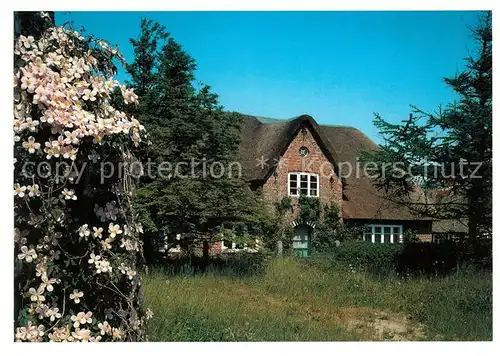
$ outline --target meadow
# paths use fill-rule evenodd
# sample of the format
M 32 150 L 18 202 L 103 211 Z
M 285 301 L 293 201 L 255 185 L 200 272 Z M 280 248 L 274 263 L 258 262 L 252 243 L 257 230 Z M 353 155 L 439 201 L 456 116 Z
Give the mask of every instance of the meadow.
M 336 341 L 421 340 L 492 340 L 492 280 L 491 273 L 470 268 L 461 268 L 445 276 L 422 276 L 402 277 L 394 273 L 382 276 L 374 275 L 366 270 L 344 265 L 333 268 L 322 263 L 321 259 L 310 258 L 304 259 L 287 257 L 267 259 L 259 271 L 247 276 L 232 270 L 209 269 L 203 273 L 196 273 L 188 267 L 174 274 L 166 269 L 156 269 L 144 275 L 143 282 L 146 301 L 154 313 L 148 327 L 150 341 Z

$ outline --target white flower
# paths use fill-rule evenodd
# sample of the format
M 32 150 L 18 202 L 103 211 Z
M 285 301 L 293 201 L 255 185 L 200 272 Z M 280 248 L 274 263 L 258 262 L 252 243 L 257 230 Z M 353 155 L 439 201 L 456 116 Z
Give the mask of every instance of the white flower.
M 98 254 L 97 256 L 93 253 L 90 254 L 90 259 L 88 261 L 89 264 L 97 264 L 97 263 L 101 258 L 100 254 L 99 256 Z
M 112 333 L 113 339 L 121 339 L 122 335 L 122 333 L 120 329 L 116 328 L 113 327 L 112 329 Z
M 96 269 L 96 273 L 101 274 L 99 273 L 112 272 L 112 268 L 109 262 L 105 260 L 100 260 L 102 261 L 98 261 L 95 263 Z
M 110 232 L 110 236 L 111 238 L 115 238 L 117 234 L 121 234 L 123 232 L 118 224 L 114 225 L 113 223 L 110 223 L 108 229 L 109 234 Z
M 112 248 L 111 243 L 113 240 L 110 238 L 106 238 L 106 239 L 101 241 L 102 248 L 105 250 L 110 250 Z
M 72 331 L 72 336 L 77 340 L 81 341 L 82 342 L 86 342 L 90 341 L 91 337 L 90 334 L 90 330 L 86 329 L 81 329 L 77 328 L 73 333 Z
M 31 136 L 27 139 L 29 140 L 22 143 L 23 148 L 27 149 L 29 153 L 30 153 L 32 154 L 36 152 L 34 151 L 40 149 L 40 143 L 35 142 L 35 138 L 32 136 Z
M 62 328 L 53 327 L 53 332 L 48 335 L 50 340 L 53 341 L 62 341 L 64 342 L 69 341 L 73 341 L 73 337 L 70 334 L 69 328 L 67 327 L 60 327 Z
M 135 241 L 131 239 L 126 238 L 124 239 L 123 239 L 121 244 L 120 247 L 124 248 L 128 251 L 139 251 L 139 247 L 137 241 Z
M 66 188 L 65 187 L 62 193 L 62 194 L 66 200 L 77 200 L 77 196 L 74 194 L 74 190 L 69 190 Z
M 43 336 L 45 331 L 45 327 L 42 325 L 35 325 L 30 321 L 28 321 L 28 323 L 27 327 L 18 327 L 16 330 L 16 336 L 15 336 L 17 341 L 22 341 L 26 340 L 31 341 L 41 341 L 41 336 Z
M 145 313 L 146 320 L 147 319 L 149 319 L 153 317 L 154 313 L 148 308 Z
M 74 315 L 71 316 L 71 320 L 74 322 L 73 325 L 76 328 L 80 327 L 79 326 L 87 323 L 90 324 L 92 323 L 92 317 L 91 319 L 92 313 L 90 311 L 86 313 L 82 312 L 79 312 L 76 316 Z
M 32 132 L 35 132 L 36 130 L 36 126 L 40 125 L 38 120 L 32 120 L 32 118 L 27 118 L 26 121 L 26 125 L 28 129 Z
M 79 142 L 79 140 L 76 134 L 75 135 L 75 131 L 72 132 L 68 131 L 64 131 L 64 135 L 66 136 L 65 140 L 64 140 L 67 145 L 72 144 L 77 145 Z
M 93 231 L 94 231 L 93 233 L 94 237 L 98 238 L 102 238 L 103 227 L 102 229 L 102 227 L 96 228 L 98 227 L 93 227 Z
M 49 311 L 50 310 L 48 305 L 46 304 L 39 304 L 35 309 L 35 311 L 38 315 L 39 313 L 39 319 L 43 319 Z
M 107 321 L 102 322 L 104 323 L 100 323 L 99 322 L 98 327 L 100 330 L 101 335 L 110 334 L 111 334 L 111 327 Z
M 30 295 L 30 297 L 31 301 L 36 302 L 41 302 L 45 301 L 45 297 L 43 296 L 44 288 L 40 287 L 36 290 L 34 288 L 30 288 L 28 292 Z
M 76 289 L 72 291 L 74 292 L 69 295 L 70 299 L 74 300 L 75 305 L 76 304 L 80 303 L 80 299 L 78 298 L 82 298 L 84 295 L 84 293 Z
M 86 89 L 85 89 L 83 94 L 82 99 L 88 101 L 86 100 L 94 101 L 96 100 L 96 96 L 97 92 L 95 89 L 91 91 L 92 90 Z
M 137 232 L 141 233 L 142 235 L 143 231 L 143 228 L 141 223 L 137 223 L 139 224 L 136 224 L 136 228 Z
M 40 277 L 47 274 L 47 266 L 46 262 L 41 262 L 37 264 L 35 270 L 36 268 L 36 276 L 39 277 Z
M 36 252 L 31 244 L 29 249 L 27 246 L 22 246 L 20 249 L 21 253 L 18 254 L 18 258 L 21 260 L 25 259 L 26 262 L 30 263 L 38 257 Z
M 53 291 L 53 287 L 52 285 L 57 282 L 57 280 L 53 278 L 49 279 L 46 274 L 41 277 L 42 282 L 40 286 L 40 287 L 44 289 L 46 288 L 49 292 Z
M 26 37 L 21 35 L 19 38 L 19 39 L 22 43 L 25 48 L 31 48 L 35 41 L 34 37 L 32 36 L 28 36 Z
M 88 237 L 90 235 L 90 231 L 88 227 L 88 224 L 84 224 L 79 228 L 77 232 L 78 232 L 80 237 Z
M 28 185 L 27 188 L 29 192 L 28 195 L 30 197 L 39 196 L 41 193 L 39 189 L 39 185 L 38 184 L 34 184 L 33 186 Z
M 130 268 L 128 267 L 123 263 L 121 263 L 119 267 L 118 267 L 121 272 L 121 273 L 126 274 L 128 269 Z
M 131 269 L 130 269 L 127 271 L 127 275 L 130 280 L 132 280 L 136 274 L 136 271 L 135 271 Z
M 50 321 L 54 321 L 57 318 L 61 318 L 62 316 L 60 312 L 59 314 L 59 309 L 56 307 L 52 307 L 47 311 L 45 315 L 46 317 L 50 318 Z
M 16 333 L 15 335 L 16 341 L 22 341 L 26 340 L 27 336 L 27 331 L 26 327 L 17 327 L 16 329 Z
M 20 196 L 18 197 L 23 198 L 25 196 L 26 186 L 20 186 L 20 184 L 16 183 L 14 186 L 14 196 Z

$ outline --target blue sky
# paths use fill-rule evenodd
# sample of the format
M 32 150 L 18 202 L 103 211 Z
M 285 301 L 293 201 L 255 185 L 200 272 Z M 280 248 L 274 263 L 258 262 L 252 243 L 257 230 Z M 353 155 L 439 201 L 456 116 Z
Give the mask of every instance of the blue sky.
M 452 76 L 465 65 L 463 59 L 473 53 L 474 45 L 468 28 L 477 22 L 478 12 L 395 12 L 379 11 L 375 12 L 56 12 L 56 23 L 60 25 L 73 20 L 76 30 L 83 26 L 86 31 L 119 46 L 127 61 L 133 61 L 133 51 L 128 38 L 137 37 L 141 17 L 155 20 L 162 24 L 198 63 L 197 79 L 211 86 L 226 109 L 254 115 L 283 119 L 306 113 L 312 115 L 319 124 L 355 126 L 377 142 L 382 142 L 372 122 L 374 111 L 393 123 L 408 118 L 410 103 L 424 110 L 436 110 L 439 104 L 446 104 L 456 99 L 454 92 L 443 83 L 443 76 Z M 128 76 L 122 69 L 117 78 L 123 81 Z

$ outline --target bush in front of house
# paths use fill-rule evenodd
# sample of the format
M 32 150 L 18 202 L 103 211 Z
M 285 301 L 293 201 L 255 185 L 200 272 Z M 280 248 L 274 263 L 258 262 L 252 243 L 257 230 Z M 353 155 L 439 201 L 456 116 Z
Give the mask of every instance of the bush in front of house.
M 418 274 L 429 275 L 446 275 L 458 269 L 471 267 L 486 270 L 491 270 L 491 244 L 487 241 L 482 244 L 482 248 L 473 253 L 467 243 L 459 241 L 449 241 L 438 243 L 408 241 L 402 244 L 375 244 L 363 241 L 345 241 L 325 252 L 313 254 L 308 262 L 322 269 L 343 268 L 351 270 L 364 270 L 375 275 L 382 275 L 397 274 L 405 276 Z
M 201 256 L 184 254 L 166 255 L 163 260 L 162 264 L 155 267 L 168 275 L 187 275 L 212 274 L 233 277 L 246 277 L 258 274 L 263 270 L 267 262 L 272 256 L 266 249 L 258 252 L 252 252 L 240 251 L 232 253 L 221 253 L 212 255 L 207 258 Z
M 347 268 L 351 270 L 358 270 L 363 269 L 375 274 L 388 274 L 396 271 L 397 262 L 397 258 L 401 251 L 404 245 L 396 244 L 373 244 L 369 242 L 361 241 L 345 241 L 326 252 L 318 253 L 311 256 L 311 263 L 323 269 L 338 268 Z

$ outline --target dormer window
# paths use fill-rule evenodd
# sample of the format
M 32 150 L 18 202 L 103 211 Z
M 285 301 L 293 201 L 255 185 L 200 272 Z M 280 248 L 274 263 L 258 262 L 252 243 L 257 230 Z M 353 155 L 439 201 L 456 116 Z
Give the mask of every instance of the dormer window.
M 313 173 L 307 173 L 302 172 L 298 173 L 289 173 L 288 178 L 288 196 L 298 196 L 317 197 L 319 196 L 318 179 L 318 175 Z

